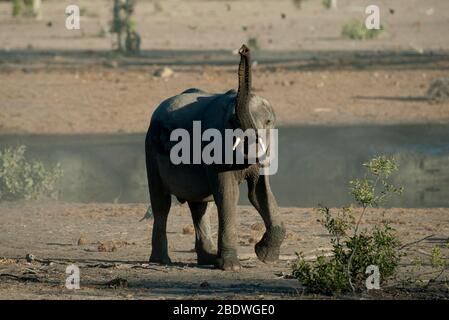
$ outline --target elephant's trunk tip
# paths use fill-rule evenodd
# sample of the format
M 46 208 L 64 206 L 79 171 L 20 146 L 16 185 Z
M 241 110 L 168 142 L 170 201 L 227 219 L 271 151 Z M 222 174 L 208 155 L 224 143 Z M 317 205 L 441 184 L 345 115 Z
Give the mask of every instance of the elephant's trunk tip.
M 244 43 L 239 50 L 239 54 L 243 56 L 245 56 L 249 54 L 250 50 Z
M 255 128 L 255 126 L 249 111 L 249 103 L 251 92 L 251 71 L 250 50 L 244 43 L 239 50 L 240 57 L 240 61 L 238 73 L 239 84 L 237 96 L 236 101 L 236 111 L 237 117 L 241 125 L 244 130 L 251 128 Z

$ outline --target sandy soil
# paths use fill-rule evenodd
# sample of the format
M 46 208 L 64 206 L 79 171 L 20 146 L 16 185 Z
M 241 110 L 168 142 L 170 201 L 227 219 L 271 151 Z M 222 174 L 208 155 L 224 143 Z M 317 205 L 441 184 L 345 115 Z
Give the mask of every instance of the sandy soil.
M 381 22 L 387 30 L 377 41 L 349 41 L 341 38 L 342 25 L 352 19 L 364 20 L 366 16 L 364 10 L 374 1 L 364 0 L 339 0 L 339 10 L 326 10 L 318 0 L 304 1 L 301 9 L 297 9 L 292 0 L 247 0 L 243 1 L 175 0 L 152 1 L 140 0 L 137 5 L 135 20 L 142 39 L 143 50 L 164 49 L 221 49 L 234 50 L 250 38 L 255 38 L 262 49 L 271 50 L 406 50 L 411 49 L 415 51 L 449 49 L 449 39 L 446 34 L 449 27 L 449 2 L 442 0 L 379 0 L 374 2 L 381 8 Z M 0 2 L 0 37 L 3 49 L 71 49 L 110 50 L 113 39 L 108 33 L 113 2 L 105 0 L 90 1 L 86 0 L 69 1 L 43 0 L 43 12 L 42 19 L 37 21 L 17 21 L 11 17 L 11 8 L 9 3 Z M 74 3 L 78 4 L 83 13 L 80 30 L 65 30 L 65 7 Z
M 112 38 L 108 32 L 101 36 L 101 30 L 107 31 L 111 13 L 111 1 L 82 1 L 76 1 L 82 10 L 81 30 L 65 30 L 63 13 L 68 1 L 44 1 L 42 19 L 12 19 L 10 4 L 0 1 L 0 133 L 57 133 L 144 132 L 154 109 L 162 100 L 190 87 L 198 87 L 211 92 L 222 92 L 236 87 L 236 69 L 238 57 L 230 53 L 251 37 L 256 37 L 261 51 L 254 54 L 260 63 L 254 72 L 254 91 L 272 101 L 280 124 L 427 123 L 447 123 L 449 119 L 449 103 L 429 104 L 423 97 L 432 79 L 447 75 L 449 56 L 449 38 L 445 36 L 449 27 L 449 2 L 442 0 L 423 1 L 413 0 L 377 1 L 381 8 L 381 19 L 387 30 L 379 39 L 368 41 L 351 41 L 340 37 L 341 26 L 351 18 L 364 19 L 364 9 L 369 1 L 339 0 L 339 10 L 327 10 L 317 1 L 305 1 L 301 9 L 297 9 L 292 0 L 212 1 L 191 0 L 187 1 L 139 1 L 136 10 L 136 21 L 142 37 L 142 58 L 119 58 L 111 54 Z M 174 76 L 164 79 L 153 76 L 154 70 L 166 64 L 175 70 Z M 393 56 L 381 57 L 386 52 L 392 52 Z M 361 56 L 361 52 L 370 52 L 368 57 Z
M 192 222 L 186 206 L 176 206 L 172 208 L 168 225 L 169 251 L 175 265 L 161 266 L 147 263 L 150 251 L 151 221 L 138 222 L 146 210 L 146 205 L 70 204 L 20 204 L 2 203 L 0 207 L 2 217 L 0 227 L 0 298 L 5 299 L 25 298 L 30 299 L 87 299 L 91 298 L 106 299 L 227 298 L 280 298 L 285 299 L 318 298 L 310 295 L 302 295 L 302 288 L 295 279 L 285 279 L 281 277 L 290 273 L 290 264 L 296 252 L 302 251 L 308 259 L 313 259 L 318 254 L 329 252 L 329 239 L 317 221 L 318 216 L 312 209 L 282 208 L 281 212 L 288 228 L 287 238 L 281 250 L 281 261 L 271 265 L 263 264 L 256 259 L 253 247 L 262 234 L 261 220 L 252 207 L 239 207 L 239 255 L 244 267 L 241 272 L 225 272 L 206 267 L 196 267 L 193 234 L 184 234 L 182 230 Z M 402 258 L 399 276 L 428 279 L 439 272 L 421 276 L 429 272 L 428 255 L 432 246 L 437 245 L 441 247 L 443 255 L 447 258 L 449 251 L 448 242 L 449 226 L 447 222 L 448 209 L 378 209 L 368 211 L 362 227 L 388 221 L 397 231 L 402 243 L 407 243 L 432 235 L 428 240 L 407 247 L 402 251 L 407 254 Z M 353 297 L 348 296 L 339 298 L 449 298 L 447 285 L 448 269 L 438 281 L 428 286 L 418 286 L 412 289 L 387 288 L 387 282 L 382 290 Z M 71 262 L 79 266 L 81 275 L 81 289 L 76 291 L 65 289 L 65 269 Z M 111 252 L 99 252 L 99 243 L 107 244 L 112 241 L 117 249 Z M 126 286 L 117 288 L 108 282 L 118 278 L 126 280 Z M 424 263 L 421 270 L 414 269 L 413 262 L 419 256 Z M 24 257 L 30 252 L 38 259 L 31 263 L 26 262 Z M 216 235 L 216 213 L 215 208 L 212 212 L 213 231 Z M 85 244 L 77 245 L 80 236 L 84 238 Z
M 74 71 L 30 72 L 16 71 L 9 73 L 0 73 L 0 133 L 57 133 L 146 132 L 153 109 L 164 99 L 191 87 L 198 87 L 211 92 L 223 92 L 236 86 L 236 76 L 233 69 L 218 67 L 198 67 L 193 70 L 176 70 L 173 77 L 166 79 L 154 77 L 151 71 L 126 71 L 97 68 L 91 71 Z M 449 119 L 449 103 L 432 104 L 422 99 L 432 78 L 445 76 L 445 71 L 430 70 L 328 71 L 300 72 L 296 71 L 285 71 L 272 72 L 263 68 L 255 70 L 254 81 L 255 92 L 269 99 L 274 107 L 279 124 L 344 124 L 367 123 L 385 124 L 404 123 L 447 123 Z

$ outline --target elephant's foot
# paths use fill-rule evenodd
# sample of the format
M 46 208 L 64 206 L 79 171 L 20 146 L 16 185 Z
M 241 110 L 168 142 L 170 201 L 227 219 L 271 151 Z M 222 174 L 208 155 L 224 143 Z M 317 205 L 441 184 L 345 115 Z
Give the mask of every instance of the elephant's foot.
M 238 258 L 236 254 L 231 254 L 227 255 L 221 255 L 221 256 L 217 258 L 215 266 L 217 267 L 215 268 L 221 269 L 225 271 L 238 271 L 241 269 L 241 265 Z
M 199 253 L 198 251 L 197 256 L 197 264 L 200 265 L 215 265 L 217 261 L 217 254 L 213 252 L 203 252 Z
M 150 257 L 149 262 L 154 263 L 156 263 L 164 265 L 168 265 L 172 263 L 170 258 L 169 258 L 168 254 L 159 254 L 153 251 Z
M 212 241 L 211 240 L 206 238 L 207 239 L 196 240 L 195 250 L 197 254 L 197 261 L 198 265 L 215 265 L 215 264 L 217 260 L 217 251 L 214 246 Z
M 286 232 L 284 226 L 280 225 L 278 226 L 274 226 L 267 230 L 260 241 L 255 245 L 255 251 L 258 258 L 260 260 L 263 262 L 273 262 L 279 259 L 280 247 L 285 237 Z

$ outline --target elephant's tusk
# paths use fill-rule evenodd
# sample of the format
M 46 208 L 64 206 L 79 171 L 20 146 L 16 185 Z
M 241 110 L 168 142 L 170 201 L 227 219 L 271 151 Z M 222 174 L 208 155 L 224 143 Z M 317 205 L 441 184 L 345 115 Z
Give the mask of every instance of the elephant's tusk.
M 233 147 L 233 151 L 235 151 L 237 147 L 240 143 L 241 142 L 241 138 L 239 137 L 237 137 Z
M 262 138 L 257 139 L 259 140 L 259 143 L 263 152 L 264 155 L 266 152 L 266 147 L 264 143 Z

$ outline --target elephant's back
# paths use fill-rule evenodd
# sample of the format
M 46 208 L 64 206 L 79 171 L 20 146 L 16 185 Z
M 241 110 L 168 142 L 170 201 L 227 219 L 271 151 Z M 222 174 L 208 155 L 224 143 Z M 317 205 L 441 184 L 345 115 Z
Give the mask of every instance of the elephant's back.
M 167 151 L 164 145 L 168 146 L 169 138 L 171 132 L 176 129 L 184 129 L 191 131 L 194 121 L 201 121 L 202 128 L 212 127 L 216 127 L 224 124 L 226 118 L 228 118 L 232 115 L 236 92 L 233 90 L 219 94 L 208 93 L 198 89 L 188 89 L 180 94 L 169 98 L 163 101 L 154 111 L 151 120 L 148 135 L 151 136 L 151 141 L 155 142 L 159 147 L 158 149 Z
M 185 91 L 178 95 L 169 98 L 162 102 L 155 110 L 152 116 L 151 123 L 157 122 L 166 127 L 171 129 L 182 128 L 188 129 L 192 127 L 193 121 L 210 122 L 210 118 L 218 119 L 222 122 L 224 115 L 234 110 L 229 110 L 235 98 L 235 91 L 231 90 L 225 93 L 215 94 L 192 88 Z
M 151 123 L 158 122 L 162 123 L 166 126 L 173 128 L 187 128 L 195 120 L 199 120 L 207 107 L 207 102 L 213 95 L 209 93 L 199 91 L 197 92 L 184 92 L 178 95 L 169 98 L 162 102 L 155 110 L 152 116 Z

